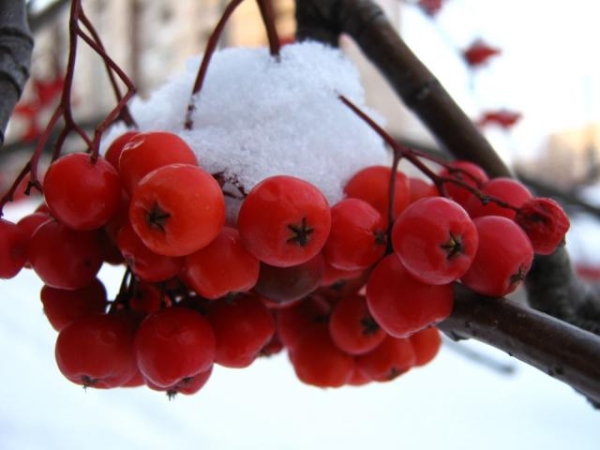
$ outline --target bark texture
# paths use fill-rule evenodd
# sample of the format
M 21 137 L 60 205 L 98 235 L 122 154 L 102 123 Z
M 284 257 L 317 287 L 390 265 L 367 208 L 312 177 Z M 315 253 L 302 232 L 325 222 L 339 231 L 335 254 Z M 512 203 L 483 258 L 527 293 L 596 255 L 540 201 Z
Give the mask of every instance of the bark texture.
M 26 82 L 29 77 L 29 70 L 33 45 L 33 40 L 28 27 L 25 0 L 3 0 L 0 4 L 0 125 L 0 147 L 3 143 L 5 130 L 14 107 L 21 95 Z
M 450 318 L 441 324 L 443 331 L 454 339 L 473 338 L 494 346 L 568 384 L 583 394 L 596 406 L 600 400 L 600 339 L 597 335 L 564 322 L 569 321 L 588 330 L 598 331 L 600 319 L 594 298 L 598 292 L 588 288 L 575 277 L 566 250 L 560 247 L 551 257 L 538 257 L 526 284 L 532 306 L 549 314 L 542 313 L 525 306 L 502 299 L 492 299 L 480 296 L 460 286 L 456 287 L 456 306 Z M 296 0 L 297 38 L 317 40 L 337 46 L 341 32 L 347 34 L 358 44 L 364 54 L 386 78 L 401 99 L 420 119 L 436 138 L 442 147 L 458 159 L 466 159 L 478 164 L 492 177 L 513 175 L 490 145 L 434 76 L 411 51 L 390 24 L 379 7 L 369 0 Z

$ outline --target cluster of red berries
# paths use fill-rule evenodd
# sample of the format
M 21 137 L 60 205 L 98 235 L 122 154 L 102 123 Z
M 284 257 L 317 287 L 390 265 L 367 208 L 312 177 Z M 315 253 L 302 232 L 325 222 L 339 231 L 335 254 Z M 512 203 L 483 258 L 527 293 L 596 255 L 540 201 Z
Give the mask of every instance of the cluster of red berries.
M 434 358 L 441 342 L 435 325 L 452 313 L 453 283 L 460 282 L 483 295 L 502 296 L 514 290 L 529 271 L 534 253 L 550 253 L 561 243 L 569 223 L 561 208 L 549 199 L 534 198 L 522 184 L 510 179 L 489 179 L 479 167 L 462 161 L 445 166 L 432 184 L 382 166 L 365 168 L 345 183 L 345 198 L 331 206 L 316 186 L 288 175 L 268 177 L 245 194 L 234 224 L 227 220 L 223 182 L 203 169 L 189 146 L 176 135 L 164 132 L 127 132 L 112 143 L 103 157 L 82 153 L 65 154 L 50 165 L 43 183 L 45 204 L 16 224 L 0 219 L 0 278 L 11 278 L 24 266 L 31 267 L 44 283 L 40 296 L 48 319 L 57 332 L 56 359 L 60 370 L 69 380 L 85 386 L 101 388 L 144 385 L 167 393 L 195 393 L 207 382 L 214 364 L 235 368 L 248 367 L 259 355 L 270 355 L 286 348 L 299 379 L 322 388 L 389 380 Z M 97 273 L 104 262 L 127 266 L 121 289 L 111 302 Z

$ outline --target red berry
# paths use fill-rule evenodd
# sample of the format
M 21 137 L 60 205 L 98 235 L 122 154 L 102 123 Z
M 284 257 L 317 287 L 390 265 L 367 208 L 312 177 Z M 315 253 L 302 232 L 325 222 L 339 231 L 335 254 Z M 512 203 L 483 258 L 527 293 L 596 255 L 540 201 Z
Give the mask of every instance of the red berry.
M 315 257 L 305 263 L 289 267 L 277 267 L 264 264 L 260 265 L 259 277 L 254 289 L 261 295 L 272 302 L 283 304 L 298 300 L 308 295 L 317 289 L 320 285 L 324 268 L 324 262 L 321 254 L 317 254 Z
M 44 308 L 44 312 L 51 325 L 55 330 L 60 331 L 76 319 L 86 315 L 104 313 L 107 305 L 107 293 L 103 283 L 99 279 L 95 279 L 87 285 L 79 289 L 73 290 L 58 289 L 46 285 L 42 287 L 40 297 Z
M 125 224 L 121 229 L 117 237 L 117 245 L 127 265 L 137 277 L 144 281 L 153 282 L 164 281 L 177 275 L 183 267 L 185 260 L 181 257 L 176 257 L 157 254 L 146 247 L 133 229 L 130 224 Z
M 456 180 L 472 188 L 479 189 L 490 179 L 483 169 L 477 165 L 468 161 L 459 160 L 451 163 L 442 169 L 439 174 L 442 177 L 452 180 Z M 462 185 L 449 181 L 445 181 L 444 186 L 448 197 L 465 207 L 473 196 L 471 192 Z
M 135 136 L 140 133 L 137 131 L 127 131 L 121 135 L 116 138 L 109 146 L 105 152 L 104 157 L 115 169 L 119 170 L 119 161 L 120 157 L 125 145 Z
M 33 269 L 46 285 L 61 289 L 80 289 L 92 282 L 102 265 L 104 257 L 101 234 L 99 230 L 87 231 L 79 231 L 73 230 L 54 220 L 49 220 L 40 226 L 33 235 L 30 244 L 29 259 Z
M 365 201 L 353 198 L 349 198 L 339 202 L 331 208 L 331 215 L 332 221 L 330 234 L 323 250 L 326 262 L 337 269 L 348 270 L 364 269 L 370 266 L 381 258 L 385 251 L 387 242 L 385 226 L 385 221 L 377 210 Z
M 258 279 L 260 265 L 259 260 L 246 250 L 241 241 L 239 233 L 236 229 L 229 227 L 224 227 L 220 234 L 209 245 L 186 257 L 184 269 L 186 283 L 198 294 L 207 299 L 216 299 L 232 293 L 246 292 L 253 288 Z
M 60 370 L 66 378 L 73 382 L 87 387 L 102 388 L 109 388 L 121 386 L 130 380 L 135 374 L 137 370 L 133 349 L 133 344 L 137 322 L 130 314 L 97 314 L 83 316 L 72 322 L 60 331 L 56 342 L 55 353 L 57 363 Z
M 404 267 L 396 255 L 391 254 L 385 257 L 373 270 L 366 285 L 367 304 L 371 313 L 379 325 L 388 333 L 396 337 L 407 337 L 420 330 L 441 321 L 450 315 L 454 304 L 452 284 L 440 285 L 434 285 L 423 283 L 415 279 Z
M 564 238 L 570 226 L 569 218 L 559 204 L 550 198 L 533 198 L 521 206 L 516 215 L 515 220 L 528 236 L 532 244 L 535 253 L 543 255 L 548 255 L 554 252 L 558 246 L 564 242 Z
M 395 253 L 400 259 L 405 268 L 418 280 L 424 283 L 435 284 L 446 284 L 454 281 L 461 277 L 468 269 L 472 262 L 478 245 L 478 236 L 475 226 L 465 210 L 455 202 L 443 197 L 427 197 L 412 203 L 396 220 L 392 229 L 392 242 Z
M 348 197 L 361 199 L 372 205 L 381 215 L 387 225 L 389 214 L 389 207 L 390 185 L 392 178 L 392 168 L 385 166 L 370 166 L 356 173 L 347 183 L 344 188 L 344 192 Z M 410 197 L 407 177 L 401 172 L 397 171 L 395 177 L 393 211 L 393 219 L 402 212 L 410 202 Z
M 397 338 L 388 335 L 385 340 L 377 347 L 373 350 L 356 358 L 356 364 L 359 371 L 366 377 L 371 380 L 380 382 L 391 381 L 409 370 L 415 363 L 415 354 L 409 339 Z
M 423 366 L 432 361 L 439 351 L 442 342 L 439 330 L 435 327 L 430 327 L 423 330 L 421 330 L 411 335 L 409 339 L 412 345 L 415 355 L 415 366 Z
M 290 358 L 297 376 L 304 383 L 323 388 L 344 386 L 348 381 L 354 370 L 354 358 L 340 350 L 332 341 L 326 324 L 318 324 L 307 330 L 299 339 L 294 349 L 290 354 Z
M 386 334 L 377 323 L 371 314 L 368 308 L 365 297 L 358 295 L 351 295 L 344 298 L 337 302 L 332 311 L 329 322 L 329 328 L 332 340 L 338 347 L 347 353 L 354 355 L 362 354 L 371 351 L 381 343 L 385 338 Z
M 520 182 L 512 178 L 499 177 L 490 180 L 483 185 L 481 189 L 481 195 L 492 197 L 507 203 L 516 208 L 520 207 L 532 197 L 531 191 Z M 498 215 L 513 219 L 516 213 L 514 209 L 501 206 L 497 203 L 493 201 L 484 202 L 479 198 L 472 196 L 465 208 L 468 212 L 470 216 L 474 218 L 486 215 Z
M 155 253 L 170 256 L 186 256 L 206 246 L 217 237 L 225 223 L 225 201 L 219 185 L 212 176 L 202 169 L 196 166 L 181 164 L 172 164 L 155 170 L 140 181 L 132 197 L 129 212 L 131 224 L 137 234 L 146 246 Z
M 17 275 L 24 266 L 28 258 L 29 237 L 25 231 L 24 231 L 14 223 L 0 218 L 0 278 L 5 279 L 12 278 Z
M 164 294 L 156 284 L 142 281 L 136 281 L 127 300 L 129 309 L 146 315 L 158 311 L 163 306 L 164 300 Z
M 211 303 L 208 310 L 207 318 L 215 333 L 216 341 L 215 362 L 223 366 L 237 368 L 247 367 L 255 360 L 261 350 L 270 340 L 274 333 L 274 322 L 270 312 L 257 296 L 247 295 L 240 295 L 230 300 L 221 300 Z
M 198 162 L 195 154 L 185 141 L 175 134 L 161 131 L 142 132 L 130 139 L 125 145 L 119 157 L 119 171 L 124 189 L 131 195 L 139 182 L 148 174 L 158 168 L 172 164 L 184 164 L 197 166 Z
M 166 392 L 169 399 L 173 399 L 178 394 L 191 395 L 197 393 L 203 388 L 210 378 L 212 374 L 213 366 L 212 366 L 207 370 L 192 376 L 184 378 L 175 384 L 170 386 L 164 387 L 154 384 L 150 381 L 146 379 L 145 383 L 150 389 L 163 392 Z
M 90 230 L 98 228 L 106 224 L 117 211 L 121 197 L 121 185 L 118 172 L 113 166 L 104 159 L 100 157 L 93 161 L 88 153 L 72 153 L 63 156 L 51 164 L 46 173 L 44 180 L 44 193 L 46 202 L 53 216 L 70 228 L 78 230 Z
M 331 225 L 331 215 L 329 205 L 323 194 L 313 185 L 303 180 L 294 177 L 281 175 L 268 178 L 256 185 L 245 198 L 239 211 L 238 222 L 239 231 L 245 247 L 260 260 L 272 266 L 285 267 L 294 266 L 307 262 L 321 251 L 329 234 Z
M 464 285 L 481 294 L 496 297 L 501 297 L 515 290 L 523 281 L 531 266 L 533 258 L 533 250 L 530 240 L 522 229 L 512 220 L 499 216 L 483 216 L 474 220 L 479 234 L 479 246 L 471 267 L 461 279 Z
M 215 354 L 215 337 L 212 328 L 207 320 L 200 314 L 190 309 L 179 307 L 170 307 L 158 311 L 146 317 L 140 326 L 136 334 L 134 346 L 138 367 L 146 379 L 160 387 L 167 387 L 175 385 L 186 378 L 194 376 L 209 369 L 213 365 Z
M 435 185 L 421 178 L 413 177 L 408 177 L 408 181 L 410 198 L 410 204 L 422 198 L 429 197 L 438 196 L 440 195 L 439 191 Z
M 319 297 L 315 296 L 302 301 L 287 308 L 281 309 L 277 311 L 276 320 L 278 333 L 281 340 L 285 346 L 291 350 L 295 347 L 298 340 L 306 330 L 317 324 L 328 322 L 332 307 L 330 303 Z

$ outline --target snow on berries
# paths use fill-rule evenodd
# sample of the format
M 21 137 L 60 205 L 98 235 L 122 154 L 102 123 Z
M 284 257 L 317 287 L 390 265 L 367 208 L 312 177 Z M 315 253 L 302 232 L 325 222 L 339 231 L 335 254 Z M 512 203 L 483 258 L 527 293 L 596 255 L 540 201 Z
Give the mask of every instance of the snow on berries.
M 130 106 L 138 128 L 115 125 L 104 135 L 101 155 L 91 151 L 60 155 L 50 166 L 43 184 L 46 206 L 16 224 L 0 219 L 0 278 L 12 278 L 25 267 L 35 271 L 44 285 L 39 296 L 50 325 L 57 330 L 56 357 L 60 371 L 73 383 L 96 389 L 143 385 L 171 396 L 199 392 L 215 374 L 214 366 L 244 369 L 263 356 L 286 351 L 299 381 L 326 388 L 386 382 L 432 361 L 442 344 L 436 325 L 452 314 L 456 282 L 484 296 L 502 297 L 517 289 L 527 275 L 535 253 L 550 254 L 563 242 L 569 219 L 554 201 L 534 197 L 519 181 L 489 178 L 483 169 L 468 161 L 444 162 L 393 143 L 371 117 L 354 67 L 338 51 L 313 43 L 287 45 L 276 60 L 264 49 L 231 49 L 215 53 L 202 92 L 190 94 L 199 59 L 146 100 L 135 99 Z M 123 279 L 118 293 L 109 295 L 98 274 L 103 264 L 123 266 Z M 386 144 L 391 146 L 397 161 L 401 156 L 423 172 L 421 178 L 390 167 Z M 189 122 L 184 117 L 190 97 L 194 99 Z M 436 164 L 439 170 L 422 169 Z

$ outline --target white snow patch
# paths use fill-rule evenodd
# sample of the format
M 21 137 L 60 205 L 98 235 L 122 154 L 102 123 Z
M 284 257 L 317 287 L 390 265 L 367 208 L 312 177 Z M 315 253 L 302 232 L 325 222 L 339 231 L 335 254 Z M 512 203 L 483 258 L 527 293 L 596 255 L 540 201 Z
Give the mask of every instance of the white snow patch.
M 146 100 L 135 98 L 130 105 L 132 113 L 141 131 L 162 130 L 178 134 L 194 149 L 202 166 L 213 174 L 223 172 L 226 177 L 242 184 L 247 192 L 265 177 L 282 174 L 293 175 L 315 184 L 332 204 L 343 198 L 343 185 L 352 175 L 365 166 L 383 164 L 387 161 L 385 146 L 376 133 L 341 102 L 337 96 L 344 95 L 381 123 L 381 118 L 365 106 L 365 98 L 358 71 L 341 51 L 316 43 L 303 43 L 283 46 L 279 62 L 272 58 L 266 48 L 231 48 L 216 52 L 212 57 L 203 87 L 196 99 L 193 131 L 184 130 L 185 114 L 201 58 L 197 57 L 188 62 L 186 71 L 172 78 Z M 121 126 L 113 130 L 105 139 L 106 145 L 125 129 Z

